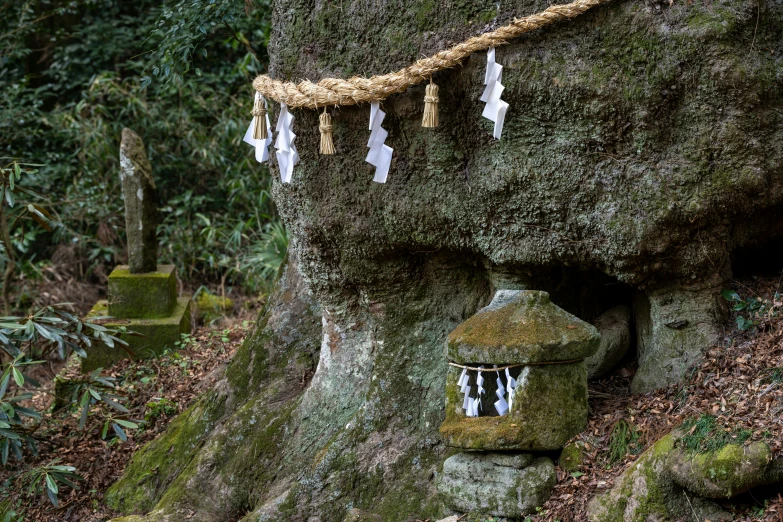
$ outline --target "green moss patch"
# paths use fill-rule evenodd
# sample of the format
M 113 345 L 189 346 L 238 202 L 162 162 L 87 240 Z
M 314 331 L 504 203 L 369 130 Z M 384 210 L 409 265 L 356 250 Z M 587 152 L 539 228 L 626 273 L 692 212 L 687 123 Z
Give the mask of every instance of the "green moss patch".
M 550 302 L 548 293 L 536 291 L 522 291 L 509 301 L 497 306 L 491 305 L 481 310 L 456 328 L 448 337 L 448 356 L 452 361 L 463 363 L 482 361 L 491 364 L 528 363 L 583 359 L 596 352 L 601 338 L 595 328 Z
M 122 319 L 143 318 L 165 318 L 172 314 L 177 302 L 177 294 L 176 271 L 174 265 L 159 265 L 157 271 L 153 272 L 134 274 L 130 272 L 127 266 L 121 265 L 113 270 L 108 279 L 108 314 L 113 317 Z

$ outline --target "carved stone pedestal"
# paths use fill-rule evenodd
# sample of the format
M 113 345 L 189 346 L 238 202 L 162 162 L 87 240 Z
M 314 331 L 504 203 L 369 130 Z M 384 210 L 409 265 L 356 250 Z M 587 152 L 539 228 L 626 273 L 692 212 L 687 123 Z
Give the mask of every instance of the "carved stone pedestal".
M 101 343 L 96 343 L 87 350 L 88 357 L 82 360 L 82 371 L 87 372 L 100 367 L 106 367 L 121 359 L 131 356 L 135 358 L 145 358 L 162 353 L 167 348 L 174 348 L 182 335 L 191 332 L 191 298 L 187 296 L 176 298 L 176 273 L 174 265 L 159 265 L 154 272 L 131 274 L 127 266 L 119 265 L 109 277 L 109 295 L 107 300 L 98 301 L 89 314 L 88 318 L 111 316 L 103 324 L 110 328 L 124 327 L 130 332 L 134 332 L 141 335 L 123 335 L 122 339 L 128 343 L 128 347 L 118 346 L 111 347 Z

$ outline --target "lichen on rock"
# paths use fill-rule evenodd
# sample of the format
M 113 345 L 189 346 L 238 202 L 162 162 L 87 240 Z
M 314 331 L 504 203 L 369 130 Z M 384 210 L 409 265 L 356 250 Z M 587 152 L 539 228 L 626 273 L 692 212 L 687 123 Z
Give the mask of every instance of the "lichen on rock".
M 618 305 L 599 316 L 593 323 L 600 334 L 600 342 L 597 351 L 585 359 L 589 379 L 595 379 L 606 374 L 623 359 L 631 346 L 632 319 L 631 318 L 632 312 L 630 307 L 626 305 Z

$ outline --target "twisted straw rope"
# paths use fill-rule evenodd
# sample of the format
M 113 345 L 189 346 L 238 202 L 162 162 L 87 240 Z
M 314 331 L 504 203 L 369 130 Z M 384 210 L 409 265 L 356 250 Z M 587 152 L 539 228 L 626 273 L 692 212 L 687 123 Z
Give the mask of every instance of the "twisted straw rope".
M 370 78 L 354 77 L 348 79 L 326 78 L 315 84 L 307 80 L 297 84 L 272 79 L 265 75 L 258 76 L 253 83 L 254 88 L 265 97 L 285 103 L 291 108 L 306 108 L 313 109 L 328 106 L 351 105 L 382 100 L 430 78 L 436 72 L 458 65 L 471 54 L 507 44 L 509 40 L 556 22 L 576 17 L 596 6 L 606 3 L 612 0 L 577 0 L 569 4 L 554 5 L 539 13 L 515 20 L 510 24 L 467 40 L 427 58 L 422 59 L 407 67 L 396 72 Z
M 448 362 L 448 365 L 451 366 L 472 371 L 483 372 L 491 372 L 503 370 L 511 368 L 528 366 L 551 365 L 569 364 L 582 361 L 585 359 L 574 359 L 572 360 L 553 361 L 545 362 L 535 362 L 511 364 L 495 367 L 494 366 L 490 368 L 486 367 L 485 368 L 473 367 L 452 362 Z

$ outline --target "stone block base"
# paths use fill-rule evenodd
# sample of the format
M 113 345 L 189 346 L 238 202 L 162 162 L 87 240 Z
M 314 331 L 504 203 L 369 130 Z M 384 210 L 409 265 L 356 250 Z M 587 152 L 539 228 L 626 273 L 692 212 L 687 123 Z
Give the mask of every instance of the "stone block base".
M 109 328 L 124 326 L 128 331 L 139 333 L 143 336 L 126 335 L 121 338 L 128 343 L 128 347 L 118 346 L 111 348 L 102 343 L 93 342 L 93 346 L 87 349 L 88 357 L 82 360 L 81 368 L 83 372 L 89 372 L 101 367 L 105 368 L 122 359 L 130 357 L 137 358 L 146 358 L 160 354 L 167 348 L 174 348 L 176 342 L 180 341 L 182 335 L 191 332 L 191 298 L 187 296 L 176 299 L 176 304 L 172 314 L 167 317 L 150 319 L 118 319 L 112 318 L 102 323 Z M 104 300 L 97 303 L 86 317 L 93 317 L 107 316 L 109 307 L 108 302 Z
M 141 318 L 166 318 L 172 315 L 177 303 L 176 271 L 174 265 L 158 265 L 157 270 L 153 272 L 131 274 L 127 265 L 120 265 L 113 270 L 108 279 L 108 315 L 118 318 L 130 319 Z
M 514 518 L 524 515 L 535 513 L 536 508 L 542 506 L 549 497 L 556 480 L 555 466 L 548 457 L 537 457 L 524 453 L 492 453 L 470 452 L 457 454 L 445 460 L 442 474 L 438 477 L 437 486 L 438 492 L 446 504 L 455 511 Z

